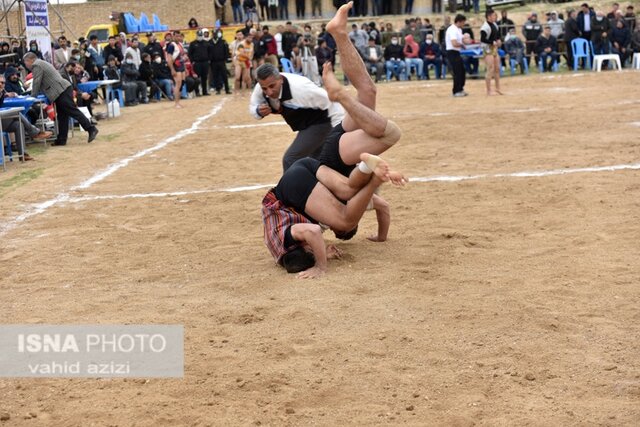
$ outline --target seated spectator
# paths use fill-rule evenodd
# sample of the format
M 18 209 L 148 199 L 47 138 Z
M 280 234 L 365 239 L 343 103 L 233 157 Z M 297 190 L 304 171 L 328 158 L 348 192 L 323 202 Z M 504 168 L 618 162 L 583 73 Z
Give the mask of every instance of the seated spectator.
M 429 66 L 433 66 L 435 69 L 435 79 L 445 78 L 442 74 L 442 51 L 439 44 L 435 43 L 433 40 L 433 34 L 429 33 L 426 36 L 425 41 L 420 44 L 420 57 L 423 61 L 423 72 L 426 79 L 429 80 Z
M 420 49 L 418 43 L 414 39 L 413 34 L 409 34 L 405 36 L 405 44 L 403 50 L 406 65 L 407 75 L 410 80 L 411 76 L 411 71 L 414 67 L 416 71 L 416 77 L 418 80 L 422 79 L 423 73 L 423 61 L 420 59 L 419 54 Z
M 186 85 L 186 89 L 187 93 L 195 92 L 195 95 L 199 98 L 200 94 L 201 79 L 195 71 L 192 63 L 186 54 L 183 58 L 183 62 L 185 66 L 185 79 L 184 84 Z
M 517 64 L 520 68 L 521 74 L 525 74 L 525 46 L 522 40 L 517 36 L 515 28 L 511 28 L 505 40 L 504 48 L 510 59 L 515 60 Z
M 154 84 L 158 86 L 159 90 L 169 99 L 173 101 L 174 100 L 173 91 L 173 84 L 172 75 L 170 70 L 166 62 L 162 61 L 162 56 L 156 53 L 153 58 L 153 62 L 151 65 L 154 81 L 153 79 Z
M 290 59 L 295 73 L 301 74 L 302 72 L 302 58 L 300 50 L 300 48 L 298 45 L 294 45 L 291 51 L 291 55 Z
M 90 76 L 79 63 L 69 62 L 66 67 L 68 74 L 72 75 L 72 82 L 74 89 L 76 92 L 76 105 L 79 107 L 86 107 L 93 119 L 93 103 L 97 97 L 96 92 L 85 92 L 79 89 L 78 84 L 86 82 L 90 80 Z
M 20 129 L 20 121 L 23 124 L 25 133 L 35 140 L 44 140 L 52 136 L 52 132 L 43 132 L 38 128 L 32 125 L 24 115 L 19 114 L 19 119 L 15 118 L 2 118 L 2 128 L 5 132 L 14 133 L 19 156 L 25 161 L 34 160 L 26 151 L 23 151 L 24 141 L 23 135 Z M 6 97 L 14 97 L 19 96 L 14 92 L 7 92 L 4 87 L 5 83 L 5 79 L 3 75 L 0 75 L 0 108 L 2 106 Z
M 617 19 L 611 34 L 612 53 L 619 55 L 622 68 L 623 66 L 624 68 L 626 60 L 631 57 L 630 45 L 631 41 L 631 34 L 623 19 Z
M 151 102 L 157 102 L 158 100 L 156 96 L 159 92 L 159 88 L 155 81 L 155 80 L 151 63 L 151 55 L 148 53 L 143 53 L 141 57 L 142 61 L 138 71 L 139 71 L 139 75 L 138 80 L 144 83 L 150 90 L 150 96 Z
M 121 68 L 122 86 L 125 92 L 125 106 L 133 106 L 137 105 L 141 102 L 146 104 L 148 101 L 146 85 L 145 83 L 138 80 L 140 73 L 137 68 L 134 61 L 132 53 L 126 53 L 125 60 Z
M 15 93 L 20 96 L 25 95 L 26 91 L 23 83 L 20 78 L 20 72 L 16 68 L 12 67 L 8 67 L 5 71 L 4 75 L 6 80 L 5 87 L 6 92 L 11 93 Z
M 376 41 L 375 37 L 370 37 L 369 39 L 367 48 L 360 51 L 360 53 L 363 58 L 365 66 L 371 75 L 375 74 L 375 83 L 379 82 L 382 78 L 382 74 L 384 70 L 384 59 L 381 47 L 376 45 Z
M 120 71 L 116 63 L 116 57 L 112 55 L 107 58 L 107 65 L 104 71 L 103 76 L 103 80 L 116 80 L 121 81 L 120 75 Z M 118 89 L 122 87 L 121 83 L 114 83 L 111 88 Z
M 386 77 L 387 81 L 391 81 L 391 75 L 395 76 L 396 80 L 406 80 L 406 65 L 404 59 L 403 47 L 399 45 L 399 41 L 397 36 L 392 37 L 389 45 L 385 47 L 384 55 L 385 59 Z
M 477 77 L 479 74 L 479 58 L 475 55 L 462 55 L 462 58 L 466 73 L 473 77 Z M 480 47 L 480 45 L 477 41 L 473 40 L 469 33 L 464 33 L 463 38 L 463 45 L 468 49 L 475 49 Z
M 551 35 L 551 30 L 549 26 L 545 26 L 542 34 L 537 38 L 535 50 L 542 63 L 543 69 L 545 71 L 551 71 L 554 62 L 557 62 L 559 55 L 557 51 L 557 41 L 555 37 Z

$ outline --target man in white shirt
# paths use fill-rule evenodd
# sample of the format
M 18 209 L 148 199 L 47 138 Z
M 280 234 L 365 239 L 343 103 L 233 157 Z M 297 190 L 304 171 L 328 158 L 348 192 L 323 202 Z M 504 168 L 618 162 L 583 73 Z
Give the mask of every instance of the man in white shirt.
M 464 90 L 466 76 L 463 62 L 459 51 L 464 47 L 462 40 L 463 36 L 462 29 L 466 21 L 466 16 L 459 14 L 454 18 L 454 23 L 448 27 L 445 34 L 446 50 L 447 58 L 452 70 L 454 82 L 452 91 L 454 97 L 463 97 L 468 95 Z
M 562 38 L 564 31 L 564 20 L 560 19 L 556 11 L 551 11 L 549 19 L 547 23 L 551 30 L 551 35 L 558 39 Z
M 281 73 L 270 62 L 260 66 L 256 71 L 257 83 L 252 94 L 248 111 L 257 119 L 261 119 L 271 114 L 281 114 L 292 130 L 299 133 L 285 153 L 283 159 L 283 170 L 285 171 L 297 160 L 304 157 L 317 157 L 321 152 L 325 138 L 334 126 L 340 123 L 344 115 L 344 111 L 340 105 L 330 101 L 326 91 L 316 85 L 306 77 L 288 73 Z
M 131 54 L 133 60 L 137 70 L 138 69 L 139 69 L 141 62 L 141 53 L 139 47 L 139 42 L 137 36 L 134 36 L 131 41 L 131 46 L 127 47 L 126 51 L 125 52 L 125 58 L 127 54 Z

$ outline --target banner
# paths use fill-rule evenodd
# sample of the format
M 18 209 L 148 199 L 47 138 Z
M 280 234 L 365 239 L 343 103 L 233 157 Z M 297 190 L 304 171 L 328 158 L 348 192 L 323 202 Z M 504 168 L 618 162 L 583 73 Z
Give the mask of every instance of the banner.
M 52 63 L 53 59 L 51 48 L 51 39 L 48 31 L 49 25 L 48 7 L 47 0 L 23 0 L 25 19 L 25 26 L 27 41 L 27 49 L 30 42 L 35 40 L 41 53 L 45 61 Z

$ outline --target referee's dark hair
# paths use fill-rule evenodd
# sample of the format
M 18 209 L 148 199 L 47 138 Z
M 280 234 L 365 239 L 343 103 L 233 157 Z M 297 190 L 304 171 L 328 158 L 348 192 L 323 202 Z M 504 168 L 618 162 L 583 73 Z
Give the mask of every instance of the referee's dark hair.
M 493 9 L 489 8 L 487 8 L 485 14 L 485 18 L 487 18 L 496 12 Z
M 454 19 L 454 23 L 463 22 L 464 22 L 468 19 L 463 15 L 461 14 L 457 14 Z

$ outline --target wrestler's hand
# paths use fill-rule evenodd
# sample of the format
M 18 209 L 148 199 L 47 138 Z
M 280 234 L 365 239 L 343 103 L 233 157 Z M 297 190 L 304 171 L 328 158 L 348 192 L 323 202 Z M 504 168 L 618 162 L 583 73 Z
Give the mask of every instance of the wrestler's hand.
M 272 112 L 271 108 L 268 104 L 264 103 L 258 106 L 258 112 L 260 116 L 265 117 L 271 113 Z
M 343 251 L 335 246 L 336 245 L 327 245 L 326 250 L 327 255 L 327 259 L 339 259 L 343 256 Z
M 313 267 L 299 273 L 298 273 L 297 277 L 301 279 L 312 279 L 322 277 L 326 272 L 327 271 L 316 266 Z
M 383 239 L 378 236 L 379 235 L 371 235 L 367 237 L 367 239 L 373 242 L 383 242 L 387 240 L 385 239 Z

